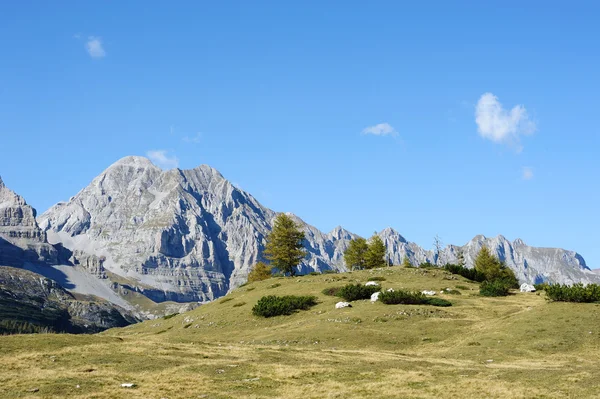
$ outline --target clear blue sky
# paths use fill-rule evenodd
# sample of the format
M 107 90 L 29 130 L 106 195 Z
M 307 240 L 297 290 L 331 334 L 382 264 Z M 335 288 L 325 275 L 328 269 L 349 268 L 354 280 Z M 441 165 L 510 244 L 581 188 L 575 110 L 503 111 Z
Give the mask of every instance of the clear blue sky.
M 339 224 L 363 236 L 391 225 L 420 246 L 431 247 L 434 235 L 439 234 L 445 243 L 464 244 L 476 234 L 524 239 L 530 245 L 568 248 L 583 254 L 591 268 L 600 267 L 599 225 L 600 165 L 599 97 L 600 89 L 600 7 L 596 1 L 354 2 L 350 1 L 194 2 L 80 2 L 7 1 L 0 4 L 0 173 L 6 184 L 24 196 L 40 212 L 76 193 L 113 162 L 126 155 L 152 155 L 166 167 L 191 168 L 203 163 L 211 165 L 273 210 L 292 212 L 326 232 Z

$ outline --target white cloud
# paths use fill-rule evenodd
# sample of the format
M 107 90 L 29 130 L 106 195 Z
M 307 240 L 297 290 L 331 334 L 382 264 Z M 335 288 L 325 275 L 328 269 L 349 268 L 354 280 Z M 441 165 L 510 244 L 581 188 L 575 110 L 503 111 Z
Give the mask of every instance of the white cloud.
M 190 143 L 196 143 L 196 144 L 201 142 L 202 134 L 201 132 L 197 132 L 195 136 L 189 137 L 191 136 L 186 136 L 181 139 L 185 142 Z
M 365 128 L 362 132 L 362 134 L 367 135 L 367 134 L 379 136 L 384 136 L 388 135 L 397 136 L 398 132 L 388 123 L 381 123 L 376 125 Z
M 179 164 L 179 159 L 175 156 L 169 156 L 168 151 L 164 150 L 154 150 L 146 152 L 149 159 L 160 167 L 164 169 L 170 169 L 177 168 Z
M 103 47 L 101 38 L 97 37 L 90 36 L 86 42 L 85 47 L 89 55 L 93 58 L 102 58 L 106 56 L 106 53 Z
M 532 168 L 530 167 L 524 167 L 522 171 L 522 179 L 525 180 L 530 180 L 534 178 L 534 173 Z
M 497 143 L 503 143 L 515 146 L 520 149 L 520 136 L 530 134 L 536 130 L 536 126 L 534 122 L 530 120 L 526 110 L 521 104 L 514 107 L 509 111 L 503 108 L 497 97 L 491 93 L 484 93 L 476 104 L 475 119 L 478 129 L 479 134 L 483 137 Z

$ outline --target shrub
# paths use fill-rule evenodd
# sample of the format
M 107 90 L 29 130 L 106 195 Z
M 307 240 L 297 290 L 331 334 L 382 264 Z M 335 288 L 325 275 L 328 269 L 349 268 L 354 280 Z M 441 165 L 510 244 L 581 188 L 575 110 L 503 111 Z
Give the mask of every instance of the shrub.
M 337 271 L 333 270 L 324 270 L 323 269 L 322 274 L 334 274 L 338 273 Z
M 232 300 L 234 299 L 231 297 L 227 297 L 229 298 L 224 298 L 218 302 L 221 304 L 223 304 Z
M 443 289 L 443 291 L 445 294 L 454 295 L 462 295 L 460 291 L 453 289 Z
M 166 320 L 167 320 L 176 316 L 180 314 L 178 313 L 174 313 L 172 314 L 171 314 L 163 316 L 163 319 Z
M 429 262 L 424 262 L 419 265 L 419 268 L 435 268 L 438 267 L 433 264 Z
M 254 315 L 268 318 L 281 315 L 289 315 L 293 313 L 297 310 L 306 310 L 317 304 L 316 297 L 312 296 L 282 296 L 280 297 L 271 295 L 262 297 L 253 308 L 252 311 Z
M 280 283 L 276 283 L 274 284 L 273 284 L 267 287 L 267 288 L 271 289 L 276 288 L 281 286 L 281 284 Z
M 547 299 L 554 301 L 587 303 L 596 302 L 600 302 L 600 285 L 596 284 L 592 284 L 584 285 L 579 283 L 571 286 L 558 284 L 547 285 L 545 288 Z
M 314 271 L 312 272 L 310 272 L 309 275 L 313 276 L 317 276 L 321 274 L 321 273 Z
M 272 277 L 272 267 L 268 265 L 263 262 L 258 262 L 253 268 L 251 272 L 249 273 L 248 278 L 248 282 L 262 281 L 268 279 Z
M 241 302 L 233 304 L 233 307 L 240 307 L 245 305 L 247 303 L 245 302 Z
M 442 307 L 447 307 L 452 306 L 451 302 L 441 298 L 429 297 L 431 298 L 427 298 L 427 300 L 426 304 L 433 306 Z
M 371 281 L 386 281 L 386 278 L 382 276 L 374 276 L 376 277 L 372 277 L 368 280 Z
M 493 297 L 506 296 L 509 294 L 510 284 L 505 280 L 501 279 L 497 279 L 492 281 L 485 281 L 481 283 L 480 288 L 480 294 L 484 296 Z
M 470 288 L 466 286 L 462 285 L 456 285 L 456 289 L 467 290 L 471 289 Z
M 379 295 L 379 299 L 382 303 L 387 304 L 425 304 L 428 299 L 425 295 L 419 292 L 411 292 L 399 290 L 394 291 L 384 291 Z
M 362 284 L 348 284 L 340 289 L 336 295 L 343 298 L 347 301 L 351 301 L 365 299 L 370 299 L 371 295 L 376 292 L 380 291 L 381 287 L 379 286 L 366 286 Z
M 474 269 L 485 276 L 485 281 L 503 280 L 511 288 L 518 288 L 519 285 L 513 271 L 505 265 L 505 263 L 492 254 L 490 250 L 486 247 L 482 247 L 475 260 Z
M 321 292 L 325 295 L 330 296 L 339 296 L 339 293 L 342 288 L 343 287 L 330 287 L 325 289 Z
M 544 282 L 543 283 L 535 284 L 534 283 L 534 288 L 538 291 L 542 291 L 546 290 L 546 289 L 549 285 L 548 283 Z
M 450 272 L 450 273 L 460 275 L 472 281 L 481 282 L 485 280 L 485 275 L 479 272 L 475 269 L 470 269 L 463 266 L 452 264 L 445 264 L 444 269 Z

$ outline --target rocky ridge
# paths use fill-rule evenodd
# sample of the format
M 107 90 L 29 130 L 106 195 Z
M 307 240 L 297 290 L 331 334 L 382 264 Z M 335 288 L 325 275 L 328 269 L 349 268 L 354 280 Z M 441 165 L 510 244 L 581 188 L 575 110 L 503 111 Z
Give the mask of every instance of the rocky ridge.
M 244 282 L 252 266 L 259 261 L 276 213 L 262 205 L 248 193 L 234 186 L 217 171 L 205 164 L 190 170 L 172 169 L 164 172 L 144 157 L 126 157 L 113 164 L 67 202 L 57 204 L 38 218 L 39 224 L 51 243 L 62 245 L 74 253 L 95 256 L 102 261 L 103 268 L 129 281 L 133 288 L 155 299 L 182 302 L 214 300 Z M 449 245 L 438 255 L 407 240 L 389 227 L 379 233 L 388 249 L 388 259 L 398 265 L 406 255 L 413 264 L 455 262 L 459 251 L 463 251 L 467 266 L 471 265 L 476 254 L 483 245 L 487 246 L 510 266 L 522 282 L 537 282 L 544 281 L 565 283 L 597 281 L 597 275 L 589 271 L 582 257 L 575 252 L 556 249 L 528 247 L 522 240 L 509 241 L 501 236 L 490 238 L 478 236 L 462 247 Z M 344 271 L 343 254 L 348 244 L 356 235 L 340 227 L 326 234 L 292 215 L 305 231 L 308 256 L 299 267 L 299 273 L 331 269 Z M 99 270 L 95 265 L 89 268 Z

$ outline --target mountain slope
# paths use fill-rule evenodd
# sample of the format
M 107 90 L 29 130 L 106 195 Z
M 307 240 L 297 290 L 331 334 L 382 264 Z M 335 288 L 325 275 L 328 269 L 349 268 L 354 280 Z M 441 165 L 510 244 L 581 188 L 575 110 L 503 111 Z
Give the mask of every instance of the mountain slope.
M 40 226 L 51 243 L 59 243 L 72 251 L 95 256 L 103 260 L 103 267 L 121 278 L 127 279 L 129 286 L 157 302 L 168 300 L 180 302 L 213 300 L 244 282 L 252 266 L 259 261 L 276 213 L 260 204 L 254 197 L 231 184 L 217 170 L 205 165 L 189 170 L 161 170 L 144 157 L 126 157 L 113 164 L 68 202 L 57 204 L 39 217 Z M 463 247 L 447 246 L 437 257 L 434 253 L 408 241 L 393 229 L 389 228 L 379 233 L 388 248 L 388 258 L 397 265 L 407 255 L 413 264 L 425 262 L 456 262 L 458 251 L 462 250 L 469 266 L 482 245 L 486 245 L 510 266 L 521 281 L 534 282 L 545 281 L 565 283 L 597 281 L 597 275 L 590 272 L 581 256 L 571 251 L 527 247 L 520 239 L 512 243 L 502 237 L 488 238 L 477 236 Z M 327 234 L 291 215 L 305 230 L 308 256 L 299 267 L 299 273 L 325 269 L 345 270 L 343 254 L 349 242 L 357 236 L 340 227 Z

